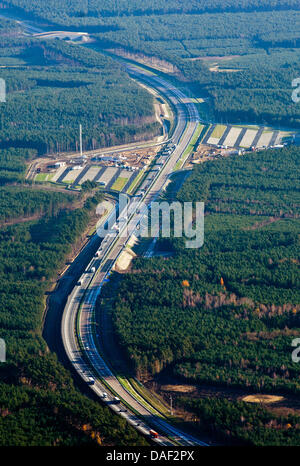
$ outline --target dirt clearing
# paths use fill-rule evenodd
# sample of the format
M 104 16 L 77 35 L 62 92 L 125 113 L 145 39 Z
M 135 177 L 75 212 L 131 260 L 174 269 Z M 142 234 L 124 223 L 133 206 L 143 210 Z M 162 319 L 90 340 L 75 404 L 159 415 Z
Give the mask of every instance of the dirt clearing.
M 242 401 L 250 403 L 257 403 L 270 404 L 278 402 L 283 400 L 285 398 L 281 396 L 257 394 L 255 395 L 249 395 L 243 398 Z
M 162 391 L 169 391 L 183 393 L 191 393 L 197 390 L 197 387 L 196 387 L 192 385 L 162 385 L 161 388 Z

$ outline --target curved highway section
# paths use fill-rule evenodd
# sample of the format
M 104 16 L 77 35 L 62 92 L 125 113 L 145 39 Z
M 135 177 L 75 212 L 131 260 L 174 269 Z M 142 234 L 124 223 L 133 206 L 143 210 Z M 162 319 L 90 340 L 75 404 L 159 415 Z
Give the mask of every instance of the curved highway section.
M 104 238 L 96 255 L 92 260 L 69 296 L 63 315 L 61 326 L 61 331 L 63 343 L 66 353 L 73 367 L 80 376 L 101 399 L 112 409 L 124 418 L 144 435 L 149 436 L 154 428 L 159 434 L 157 438 L 156 434 L 153 439 L 158 445 L 171 446 L 175 445 L 188 446 L 196 445 L 207 446 L 207 444 L 179 430 L 168 422 L 163 415 L 152 406 L 138 393 L 122 384 L 111 370 L 101 355 L 101 334 L 96 334 L 93 323 L 96 301 L 101 289 L 120 254 L 124 249 L 136 226 L 142 223 L 147 208 L 163 189 L 168 179 L 196 132 L 200 119 L 195 105 L 188 102 L 187 96 L 163 79 L 133 65 L 125 65 L 126 71 L 135 79 L 139 80 L 152 87 L 167 99 L 175 110 L 176 116 L 176 122 L 171 141 L 168 141 L 166 153 L 160 159 L 161 168 L 156 173 L 150 172 L 133 198 L 131 198 L 127 218 L 119 211 L 119 218 L 123 216 L 121 227 L 119 222 L 119 230 L 112 231 Z M 29 35 L 45 32 L 34 24 L 23 21 L 18 21 Z M 128 223 L 134 226 L 125 237 L 124 232 Z
M 151 436 L 151 429 L 159 433 L 158 438 L 152 439 L 159 444 L 167 446 L 177 445 L 186 446 L 207 444 L 180 431 L 172 425 L 147 401 L 139 394 L 122 383 L 112 371 L 102 356 L 101 347 L 101 333 L 96 333 L 93 323 L 96 301 L 101 289 L 120 254 L 124 249 L 136 226 L 141 223 L 145 214 L 145 205 L 149 206 L 162 190 L 174 168 L 192 139 L 198 127 L 200 120 L 196 107 L 193 103 L 188 103 L 187 97 L 180 91 L 166 81 L 134 66 L 126 66 L 128 73 L 137 79 L 156 89 L 159 93 L 169 100 L 176 112 L 176 125 L 172 137 L 172 141 L 168 145 L 161 169 L 156 172 L 150 172 L 135 195 L 130 201 L 126 217 L 119 211 L 119 229 L 112 229 L 103 240 L 99 249 L 70 295 L 64 311 L 61 328 L 63 342 L 66 353 L 74 368 L 84 381 L 89 384 L 91 389 L 112 409 L 123 417 L 144 435 Z M 144 212 L 138 209 L 139 204 L 143 206 Z M 132 227 L 127 231 L 128 223 Z

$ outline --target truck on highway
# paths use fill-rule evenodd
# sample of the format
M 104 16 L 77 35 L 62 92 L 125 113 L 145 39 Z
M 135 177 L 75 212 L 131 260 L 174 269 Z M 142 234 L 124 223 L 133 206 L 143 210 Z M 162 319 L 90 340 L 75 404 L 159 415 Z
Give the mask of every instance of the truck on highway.
M 96 269 L 93 265 L 90 270 L 91 273 L 95 273 L 96 271 Z
M 120 400 L 118 397 L 114 397 L 113 401 L 114 401 L 115 404 L 120 404 L 121 401 Z
M 95 383 L 95 381 L 93 377 L 88 377 L 88 384 L 90 385 L 94 385 Z

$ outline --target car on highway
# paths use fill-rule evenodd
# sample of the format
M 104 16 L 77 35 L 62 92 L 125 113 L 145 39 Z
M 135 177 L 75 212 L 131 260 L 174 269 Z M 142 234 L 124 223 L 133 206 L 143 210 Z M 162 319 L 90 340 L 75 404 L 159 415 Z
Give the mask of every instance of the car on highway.
M 126 412 L 122 400 L 126 400 L 126 406 L 129 414 L 122 415 L 126 420 L 130 415 L 141 416 L 141 425 L 136 416 L 132 425 L 140 426 L 138 430 L 148 436 L 158 440 L 162 444 L 186 445 L 186 436 L 178 431 L 178 441 L 177 437 L 177 430 L 162 422 L 158 413 L 152 414 L 143 400 L 137 400 L 134 395 L 128 392 L 124 395 L 124 389 L 118 380 L 110 371 L 109 366 L 105 367 L 97 347 L 93 346 L 91 363 L 98 372 L 100 367 L 101 380 L 105 381 L 110 394 L 100 391 L 102 402 L 117 412 Z M 177 125 L 174 138 L 169 144 L 163 147 L 164 151 L 169 153 L 159 161 L 165 166 L 163 172 L 155 172 L 151 175 L 146 173 L 146 178 L 142 181 L 135 198 L 141 201 L 140 196 L 144 197 L 145 207 L 141 202 L 142 220 L 142 227 L 146 217 L 149 202 L 155 199 L 173 168 L 177 157 L 170 155 L 175 147 L 174 140 L 183 141 L 178 143 L 178 147 L 183 149 L 189 141 L 189 132 L 185 132 L 188 117 L 184 118 L 178 110 Z M 109 274 L 118 256 L 121 243 L 125 244 L 129 238 L 119 240 L 114 242 L 114 232 L 106 236 L 102 243 L 103 249 L 107 255 L 105 260 L 96 261 L 99 272 L 93 284 L 102 287 L 103 283 L 109 281 Z M 64 346 L 70 360 L 74 360 L 74 365 L 78 365 L 77 359 L 73 356 L 78 354 L 77 340 L 73 338 L 75 334 L 73 317 L 78 311 L 81 301 L 73 299 L 70 305 L 65 307 L 65 319 L 62 326 Z M 94 294 L 86 293 L 83 299 L 87 304 L 87 313 L 83 313 L 84 318 L 79 319 L 80 330 L 83 335 L 92 335 L 93 331 L 92 327 L 94 307 L 94 303 L 90 298 Z M 160 434 L 151 428 L 155 423 L 148 425 L 146 421 L 149 417 L 149 422 L 157 418 Z M 164 436 L 175 431 L 176 440 L 164 439 Z M 119 210 L 120 220 L 128 224 L 128 219 L 124 217 L 124 211 Z M 82 299 L 83 289 L 77 289 L 77 297 Z M 84 275 L 85 283 L 89 283 L 91 275 Z M 121 397 L 113 396 L 112 393 Z M 89 351 L 89 347 L 84 348 Z M 88 372 L 85 378 L 87 380 Z

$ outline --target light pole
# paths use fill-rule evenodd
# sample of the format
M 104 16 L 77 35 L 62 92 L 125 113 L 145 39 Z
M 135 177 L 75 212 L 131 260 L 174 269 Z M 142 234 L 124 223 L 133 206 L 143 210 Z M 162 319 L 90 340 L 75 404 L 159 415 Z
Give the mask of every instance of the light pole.
M 171 394 L 170 396 L 170 413 L 172 417 L 173 415 L 173 398 Z

